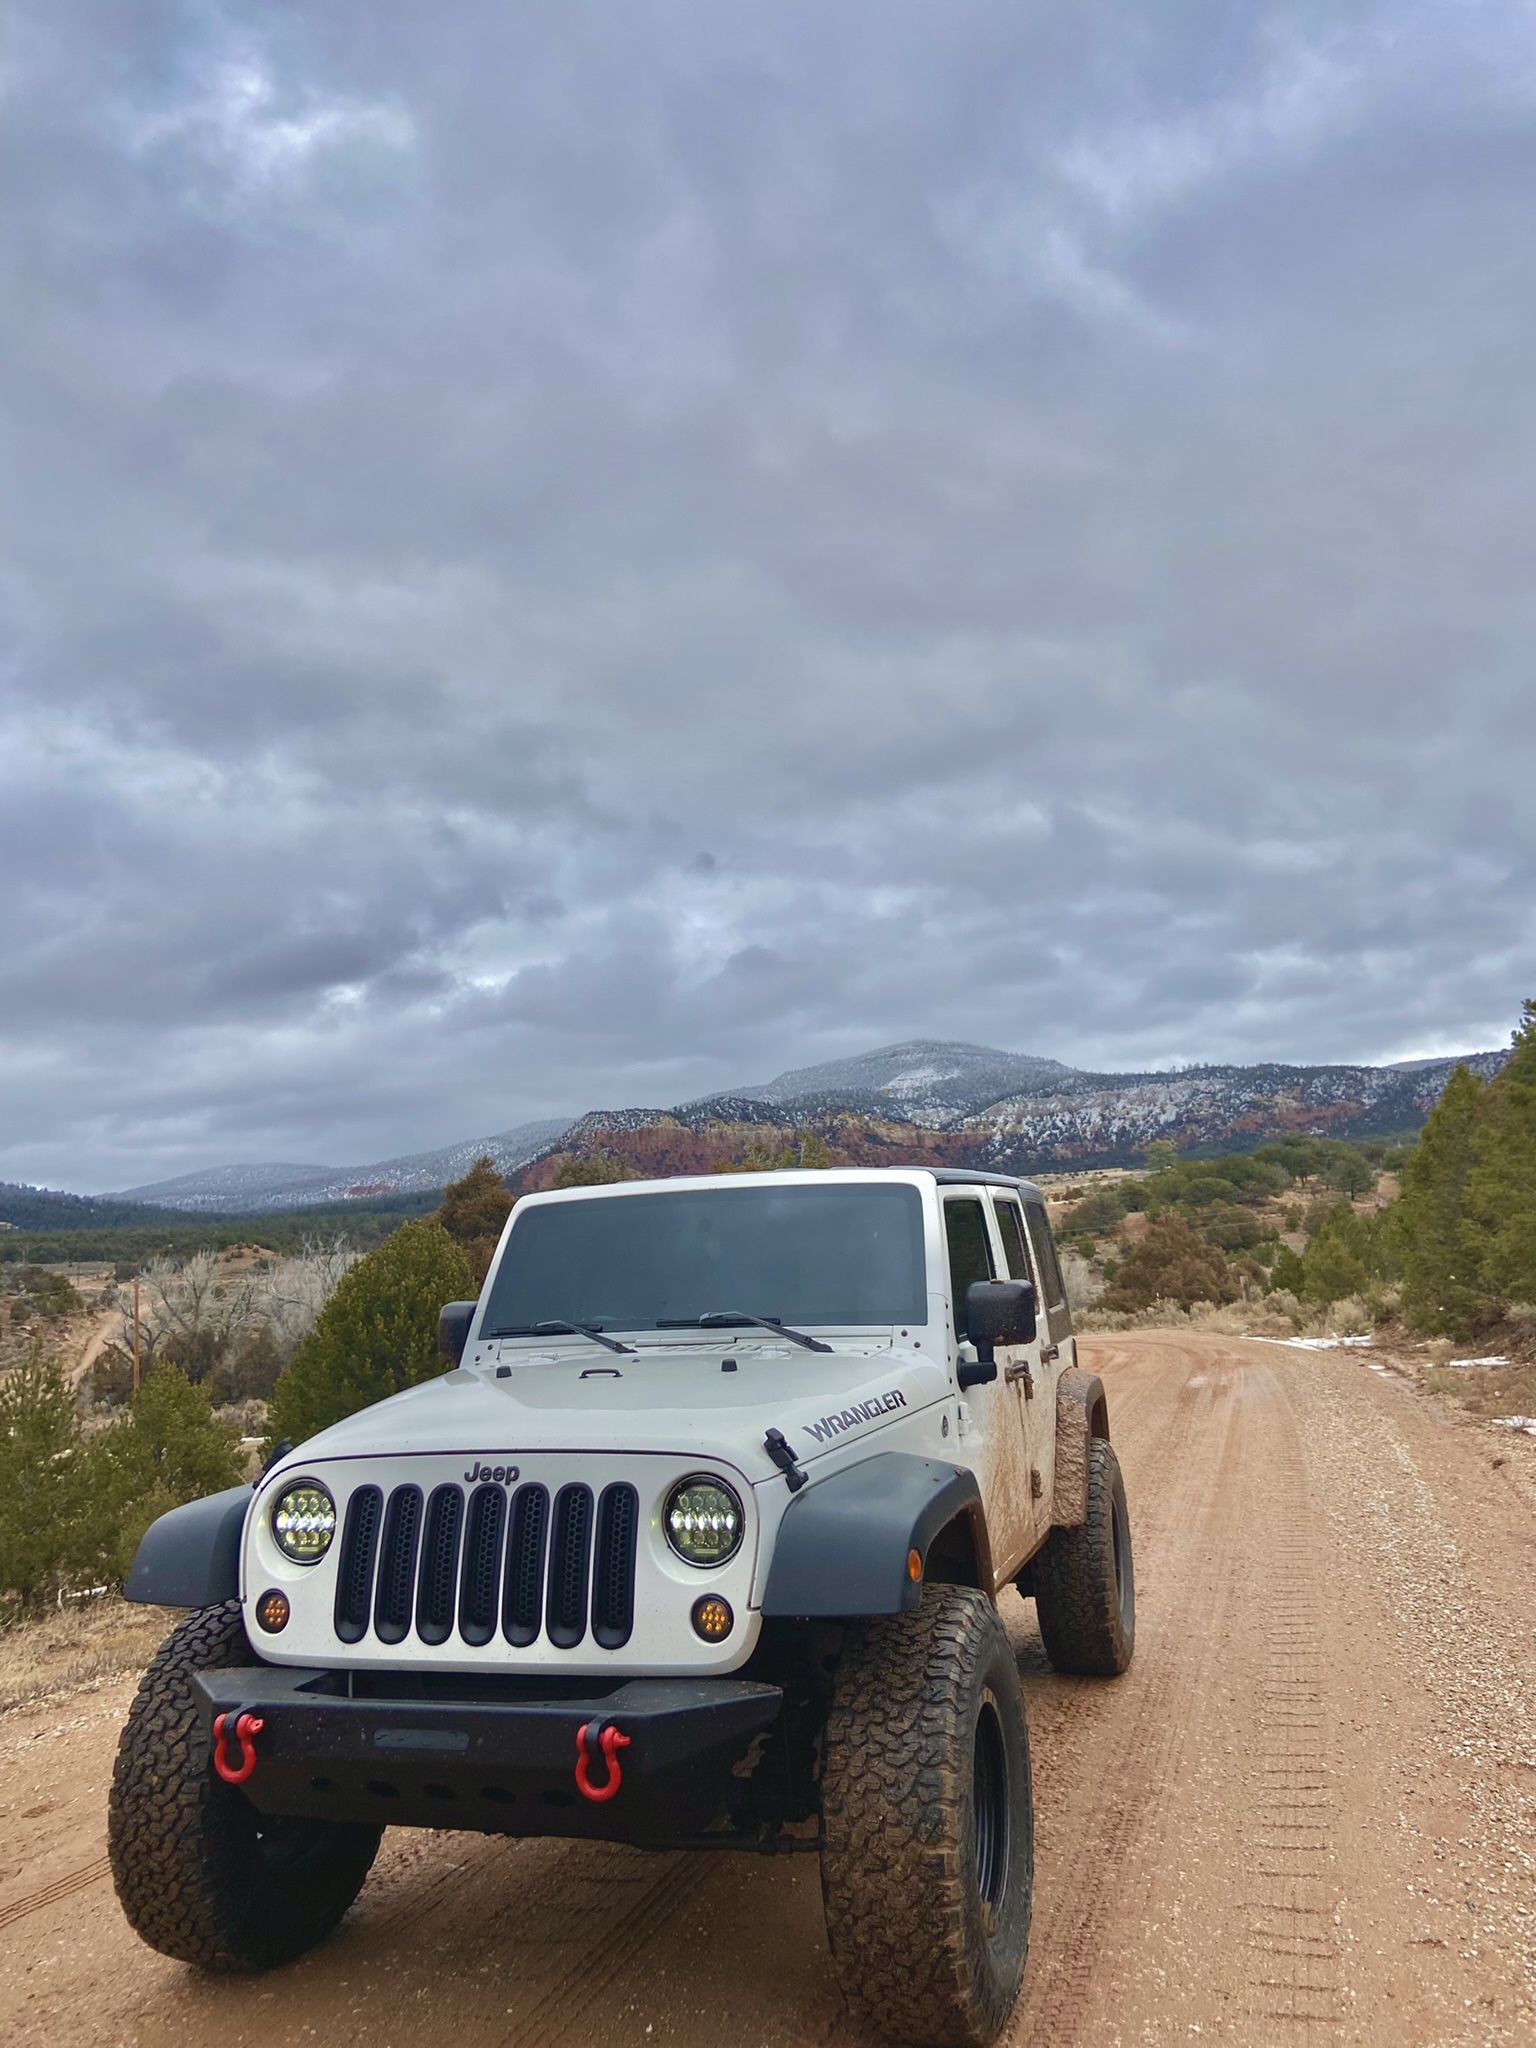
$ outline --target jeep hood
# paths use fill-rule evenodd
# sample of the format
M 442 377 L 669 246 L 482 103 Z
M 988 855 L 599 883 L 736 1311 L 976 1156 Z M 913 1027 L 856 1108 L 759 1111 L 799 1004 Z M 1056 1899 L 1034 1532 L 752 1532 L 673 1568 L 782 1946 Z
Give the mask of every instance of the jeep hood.
M 500 1378 L 493 1361 L 455 1370 L 368 1408 L 308 1440 L 282 1462 L 285 1470 L 318 1460 L 451 1453 L 488 1462 L 531 1459 L 540 1452 L 676 1452 L 733 1466 L 754 1484 L 775 1477 L 779 1470 L 763 1449 L 768 1428 L 780 1429 L 802 1465 L 946 1397 L 949 1377 L 937 1361 L 886 1345 L 820 1354 L 747 1343 L 729 1353 L 736 1369 L 723 1371 L 721 1347 L 647 1348 L 636 1357 L 602 1357 L 591 1350 L 521 1358 Z

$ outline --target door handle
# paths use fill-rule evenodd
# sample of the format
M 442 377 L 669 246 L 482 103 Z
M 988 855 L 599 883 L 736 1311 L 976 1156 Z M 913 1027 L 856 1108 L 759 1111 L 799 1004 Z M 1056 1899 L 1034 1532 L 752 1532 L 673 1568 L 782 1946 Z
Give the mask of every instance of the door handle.
M 1060 1357 L 1060 1346 L 1053 1343 L 1042 1348 L 1040 1355 L 1042 1365 L 1054 1362 Z

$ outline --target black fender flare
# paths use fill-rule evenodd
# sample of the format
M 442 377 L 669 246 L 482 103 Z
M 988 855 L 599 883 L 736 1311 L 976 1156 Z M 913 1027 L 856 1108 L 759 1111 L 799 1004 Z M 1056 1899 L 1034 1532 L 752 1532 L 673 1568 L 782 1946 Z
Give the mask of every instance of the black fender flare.
M 122 1590 L 127 1601 L 195 1609 L 238 1598 L 240 1547 L 245 1518 L 254 1498 L 250 1485 L 241 1485 L 172 1509 L 152 1523 L 141 1540 Z
M 1061 1373 L 1057 1381 L 1052 1526 L 1077 1527 L 1086 1520 L 1090 1442 L 1097 1437 L 1109 1439 L 1107 1399 L 1101 1378 L 1074 1366 Z
M 763 1594 L 763 1617 L 840 1618 L 894 1614 L 918 1607 L 923 1583 L 908 1574 L 908 1554 L 915 1549 L 926 1566 L 929 1547 L 942 1530 L 958 1520 L 968 1522 L 983 1585 L 991 1589 L 991 1566 L 984 1515 L 975 1475 L 961 1467 L 908 1453 L 886 1451 L 815 1481 L 794 1497 L 780 1522 Z

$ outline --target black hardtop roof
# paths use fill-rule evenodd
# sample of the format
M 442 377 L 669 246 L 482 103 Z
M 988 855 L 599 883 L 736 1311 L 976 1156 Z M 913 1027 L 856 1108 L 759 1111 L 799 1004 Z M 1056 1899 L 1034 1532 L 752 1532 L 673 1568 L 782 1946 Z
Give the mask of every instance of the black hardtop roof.
M 1020 1177 L 958 1168 L 925 1168 L 940 1185 L 983 1185 L 1004 1187 L 1025 1192 L 1036 1200 L 1045 1200 L 1041 1191 L 1034 1183 Z

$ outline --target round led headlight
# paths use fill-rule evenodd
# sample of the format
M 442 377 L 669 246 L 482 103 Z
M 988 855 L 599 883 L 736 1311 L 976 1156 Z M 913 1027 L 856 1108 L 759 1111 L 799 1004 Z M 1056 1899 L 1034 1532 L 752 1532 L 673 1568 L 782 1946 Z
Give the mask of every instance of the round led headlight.
M 735 1554 L 742 1540 L 743 1522 L 741 1503 L 731 1488 L 721 1481 L 706 1475 L 694 1475 L 679 1482 L 669 1493 L 664 1512 L 664 1526 L 668 1542 L 677 1555 L 692 1566 L 709 1567 L 724 1564 Z
M 278 1547 L 290 1560 L 306 1564 L 319 1561 L 332 1543 L 336 1526 L 336 1510 L 331 1496 L 323 1486 L 311 1481 L 302 1481 L 285 1489 L 279 1496 L 272 1511 L 271 1528 Z

